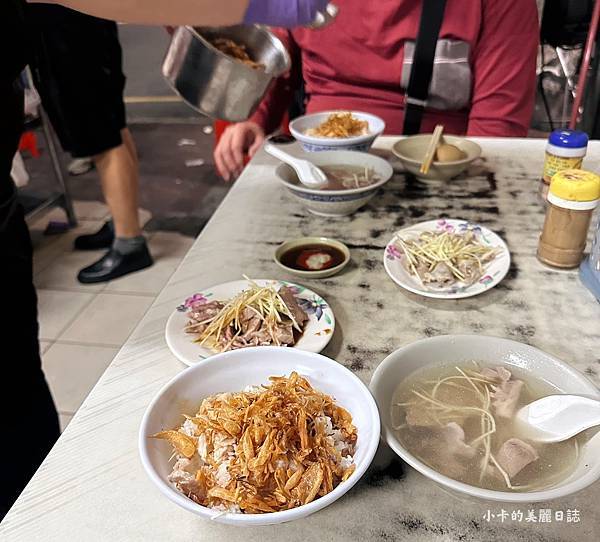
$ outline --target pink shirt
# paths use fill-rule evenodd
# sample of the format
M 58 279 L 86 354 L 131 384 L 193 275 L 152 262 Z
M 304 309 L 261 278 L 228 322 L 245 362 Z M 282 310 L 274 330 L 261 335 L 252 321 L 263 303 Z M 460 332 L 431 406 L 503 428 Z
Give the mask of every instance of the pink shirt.
M 350 109 L 366 111 L 382 117 L 386 123 L 386 134 L 402 134 L 405 89 L 401 84 L 406 41 L 416 40 L 422 3 L 414 0 L 335 0 L 341 11 L 333 24 L 322 30 L 297 29 L 292 31 L 277 29 L 273 30 L 287 47 L 292 58 L 292 71 L 277 80 L 251 119 L 270 132 L 278 128 L 291 101 L 293 91 L 303 76 L 309 98 L 306 111 L 315 112 L 331 109 Z M 425 109 L 421 132 L 431 132 L 435 124 L 444 124 L 449 133 L 489 136 L 526 136 L 534 106 L 536 57 L 539 33 L 536 0 L 448 0 L 439 39 L 468 43 L 468 58 L 463 67 L 470 72 L 470 78 L 458 83 L 470 86 L 470 103 L 459 110 Z

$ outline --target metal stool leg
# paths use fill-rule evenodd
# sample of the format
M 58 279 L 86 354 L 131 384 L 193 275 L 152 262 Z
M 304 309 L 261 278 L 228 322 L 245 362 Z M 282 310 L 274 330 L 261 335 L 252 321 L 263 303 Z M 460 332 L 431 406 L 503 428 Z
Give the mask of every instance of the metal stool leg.
M 40 108 L 40 117 L 52 164 L 54 173 L 62 192 L 61 201 L 61 205 L 65 211 L 70 226 L 73 227 L 77 226 L 77 219 L 74 210 L 71 196 L 68 188 L 66 184 L 56 148 L 56 144 L 50 123 L 46 113 L 41 105 Z

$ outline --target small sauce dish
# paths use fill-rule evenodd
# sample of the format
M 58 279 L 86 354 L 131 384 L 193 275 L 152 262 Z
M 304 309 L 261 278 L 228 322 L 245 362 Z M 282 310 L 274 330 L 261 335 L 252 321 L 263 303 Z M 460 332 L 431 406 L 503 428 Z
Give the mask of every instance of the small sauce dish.
M 347 246 L 336 240 L 323 237 L 305 237 L 284 242 L 276 249 L 274 257 L 276 263 L 283 269 L 291 274 L 302 277 L 315 279 L 329 277 L 341 271 L 350 261 L 350 252 Z

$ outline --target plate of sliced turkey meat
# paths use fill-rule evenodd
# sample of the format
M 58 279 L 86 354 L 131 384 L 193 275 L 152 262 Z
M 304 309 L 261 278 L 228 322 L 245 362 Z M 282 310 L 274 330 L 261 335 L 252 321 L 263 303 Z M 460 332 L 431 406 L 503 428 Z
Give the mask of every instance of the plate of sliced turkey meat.
M 167 345 L 175 356 L 186 365 L 193 365 L 217 353 L 249 347 L 264 346 L 290 347 L 317 353 L 324 349 L 332 337 L 335 327 L 335 317 L 328 303 L 319 294 L 301 285 L 281 280 L 259 279 L 255 280 L 248 279 L 224 283 L 192 293 L 176 306 L 167 323 L 165 334 Z
M 449 219 L 438 219 L 409 226 L 397 232 L 385 248 L 384 257 L 384 267 L 391 279 L 403 288 L 420 296 L 442 299 L 457 299 L 469 297 L 486 292 L 501 282 L 510 268 L 510 255 L 507 245 L 497 234 L 485 227 L 465 220 Z

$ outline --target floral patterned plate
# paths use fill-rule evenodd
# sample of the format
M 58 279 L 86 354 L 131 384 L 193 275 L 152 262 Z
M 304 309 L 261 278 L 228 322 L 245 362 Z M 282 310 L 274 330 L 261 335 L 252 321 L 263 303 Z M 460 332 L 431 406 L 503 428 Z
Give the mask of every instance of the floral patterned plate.
M 186 314 L 188 308 L 192 303 L 206 301 L 218 300 L 225 301 L 235 296 L 248 287 L 248 281 L 240 280 L 221 284 L 192 295 L 183 301 L 174 311 L 167 322 L 165 336 L 167 344 L 174 355 L 181 361 L 187 365 L 192 365 L 215 354 L 214 350 L 199 345 L 193 342 L 196 335 L 187 333 L 183 330 L 188 320 Z M 303 350 L 318 353 L 329 343 L 335 328 L 335 320 L 333 312 L 325 300 L 314 292 L 300 285 L 280 280 L 253 280 L 261 286 L 272 284 L 290 287 L 295 293 L 299 303 L 309 316 L 304 332 L 294 347 Z
M 426 297 L 442 299 L 458 299 L 478 295 L 496 286 L 506 275 L 510 266 L 510 254 L 505 242 L 496 234 L 487 228 L 462 220 L 442 219 L 429 221 L 410 226 L 398 231 L 386 247 L 384 255 L 384 266 L 391 279 L 402 287 L 412 292 Z M 474 283 L 469 285 L 459 282 L 449 288 L 424 287 L 420 280 L 408 272 L 404 266 L 405 255 L 397 248 L 395 242 L 398 236 L 404 237 L 419 234 L 426 231 L 444 231 L 460 233 L 468 231 L 474 232 L 483 244 L 500 249 L 500 254 L 486 266 L 484 276 Z

